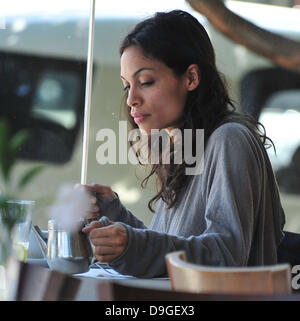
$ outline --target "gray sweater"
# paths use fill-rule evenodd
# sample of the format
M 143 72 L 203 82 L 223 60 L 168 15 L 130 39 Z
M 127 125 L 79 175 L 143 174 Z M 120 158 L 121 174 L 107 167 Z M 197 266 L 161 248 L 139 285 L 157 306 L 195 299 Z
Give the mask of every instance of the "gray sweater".
M 285 219 L 280 200 L 278 189 L 270 163 L 263 146 L 248 128 L 238 123 L 226 123 L 215 130 L 209 138 L 205 151 L 204 171 L 200 174 L 193 176 L 178 205 L 168 210 L 165 203 L 160 199 L 149 229 L 127 209 L 121 204 L 119 197 L 110 201 L 102 199 L 101 214 L 107 216 L 110 220 L 122 223 L 128 230 L 128 245 L 124 252 L 116 259 L 110 263 L 111 267 L 120 273 L 149 278 L 167 275 L 165 260 L 165 255 L 170 252 L 181 250 L 186 252 L 188 261 L 199 264 L 214 266 L 243 266 L 276 264 L 277 260 L 277 247 L 283 236 L 282 231 Z

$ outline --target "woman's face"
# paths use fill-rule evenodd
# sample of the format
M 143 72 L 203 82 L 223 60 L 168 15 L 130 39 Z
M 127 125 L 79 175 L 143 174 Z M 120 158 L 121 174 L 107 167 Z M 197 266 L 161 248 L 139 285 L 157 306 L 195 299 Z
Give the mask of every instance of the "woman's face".
M 151 129 L 165 129 L 170 130 L 179 126 L 188 91 L 188 78 L 186 73 L 179 77 L 175 76 L 172 70 L 163 63 L 157 60 L 145 57 L 137 46 L 129 46 L 123 53 L 121 57 L 121 77 L 124 87 L 124 89 L 127 93 L 127 103 L 131 110 L 131 114 L 140 129 L 144 130 L 151 135 Z

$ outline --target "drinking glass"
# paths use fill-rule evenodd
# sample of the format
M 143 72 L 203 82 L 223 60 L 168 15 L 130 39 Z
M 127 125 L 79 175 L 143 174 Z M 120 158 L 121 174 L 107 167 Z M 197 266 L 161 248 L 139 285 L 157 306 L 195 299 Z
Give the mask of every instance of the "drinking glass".
M 24 262 L 26 261 L 29 245 L 29 240 L 32 223 L 33 214 L 34 214 L 35 201 L 29 200 L 7 200 L 9 214 L 13 216 L 16 220 L 16 224 L 14 226 L 12 235 L 13 251 L 14 256 L 19 260 Z

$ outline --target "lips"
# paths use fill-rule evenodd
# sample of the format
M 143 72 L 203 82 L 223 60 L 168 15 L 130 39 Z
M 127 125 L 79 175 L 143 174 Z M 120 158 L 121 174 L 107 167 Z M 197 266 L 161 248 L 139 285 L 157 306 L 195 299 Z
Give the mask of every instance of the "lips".
M 142 122 L 151 115 L 149 114 L 137 113 L 133 113 L 132 116 L 133 117 L 135 122 L 137 123 L 141 123 Z

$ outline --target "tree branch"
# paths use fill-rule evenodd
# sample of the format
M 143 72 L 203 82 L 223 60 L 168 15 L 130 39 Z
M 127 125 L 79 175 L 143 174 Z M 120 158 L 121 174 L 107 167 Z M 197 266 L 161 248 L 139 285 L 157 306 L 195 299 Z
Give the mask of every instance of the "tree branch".
M 282 67 L 290 69 L 297 72 L 300 72 L 300 42 L 289 39 L 261 28 L 234 13 L 225 6 L 221 0 L 186 0 L 194 10 L 204 15 L 210 21 L 212 25 L 222 33 L 235 42 L 249 49 L 259 55 L 266 57 Z

